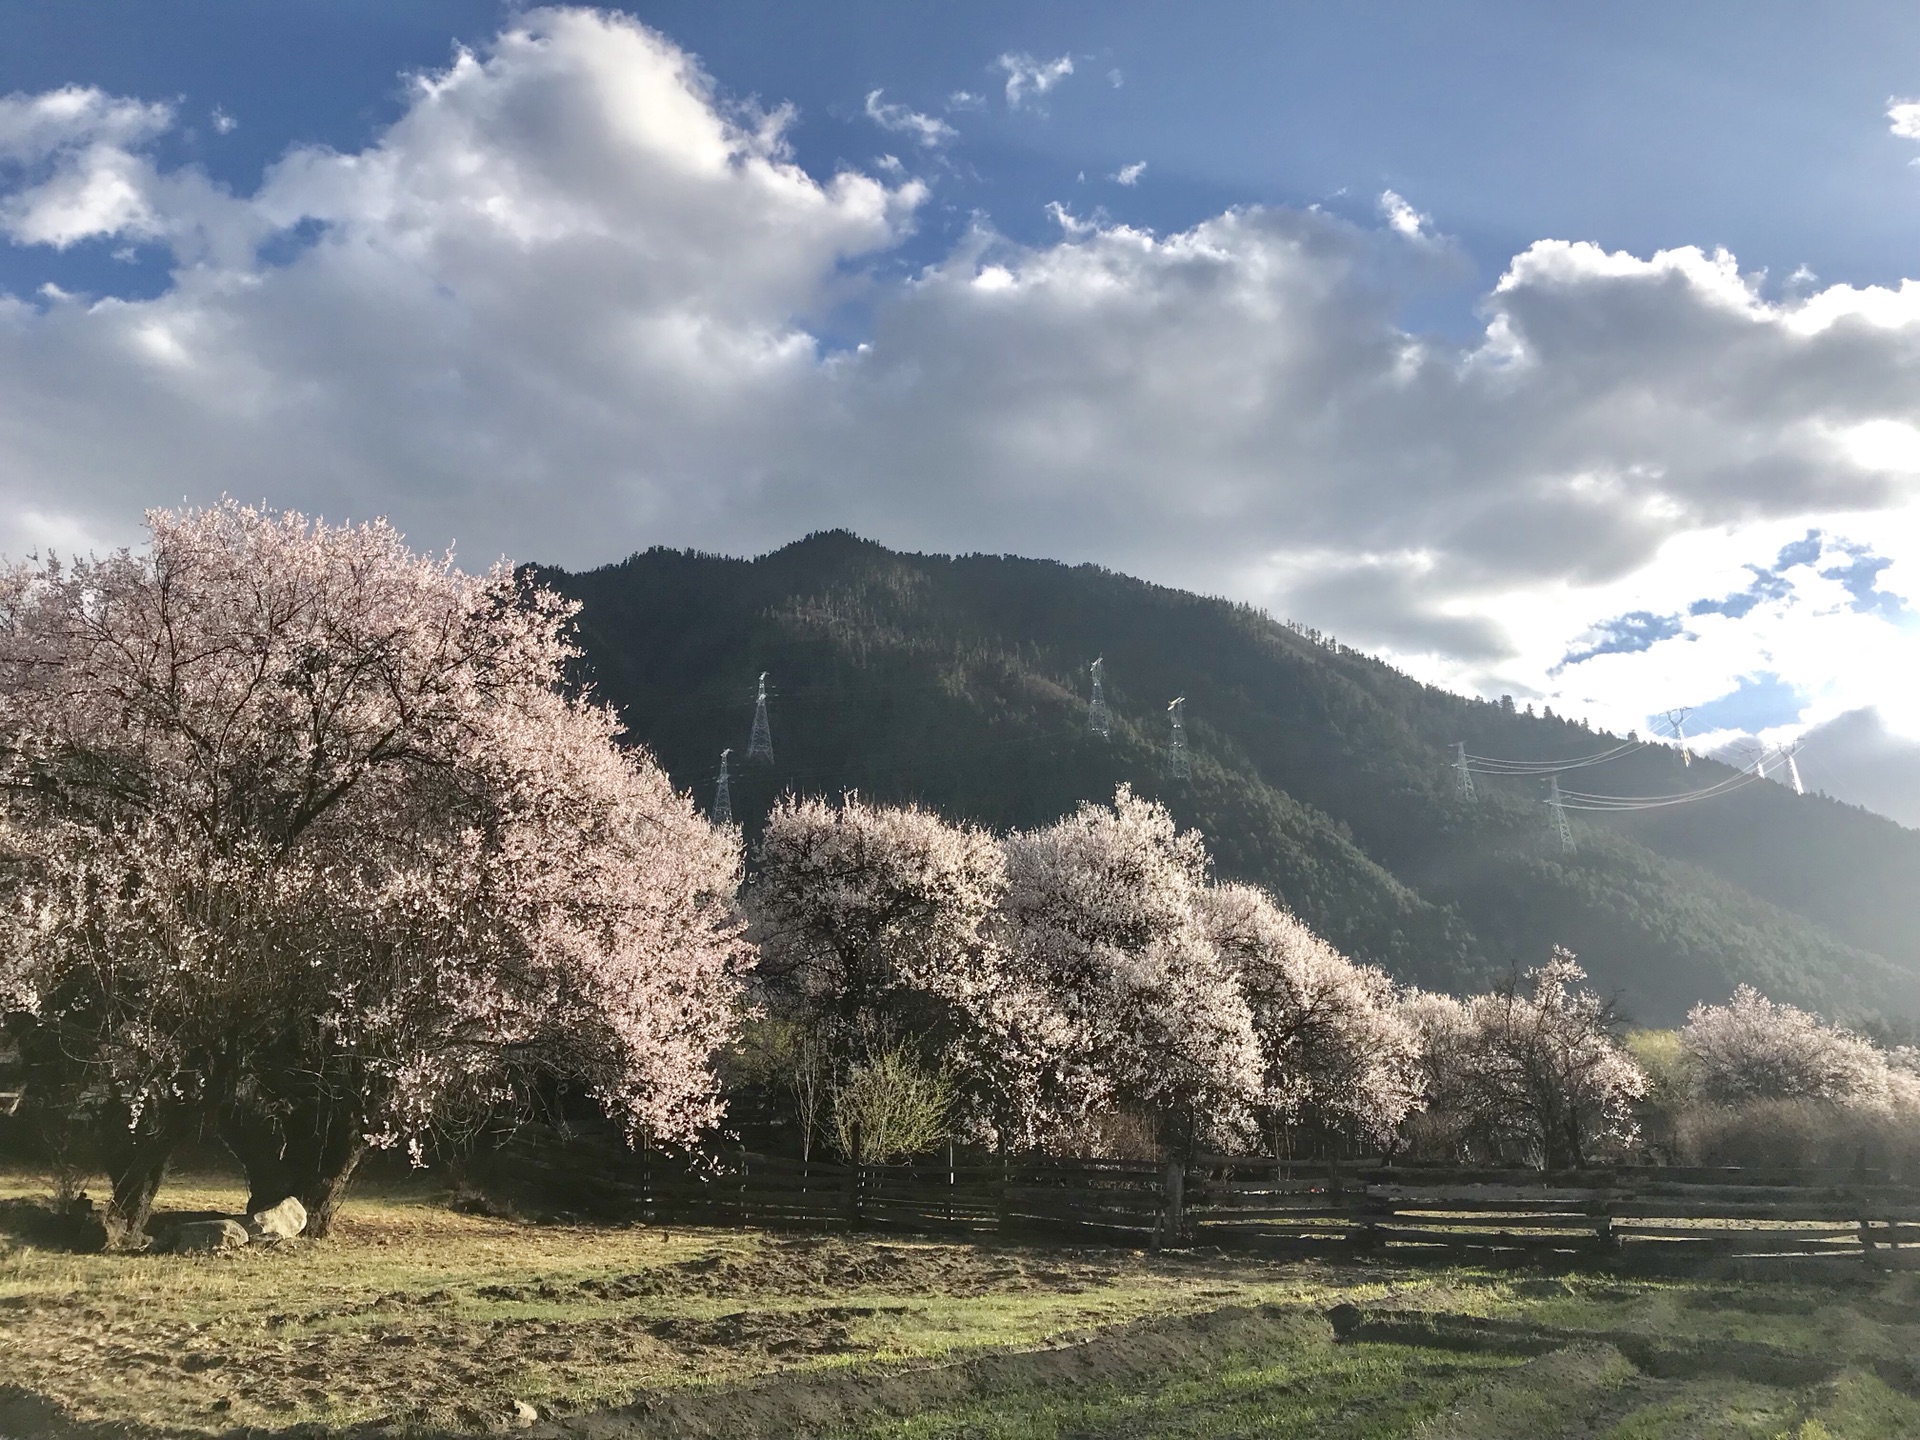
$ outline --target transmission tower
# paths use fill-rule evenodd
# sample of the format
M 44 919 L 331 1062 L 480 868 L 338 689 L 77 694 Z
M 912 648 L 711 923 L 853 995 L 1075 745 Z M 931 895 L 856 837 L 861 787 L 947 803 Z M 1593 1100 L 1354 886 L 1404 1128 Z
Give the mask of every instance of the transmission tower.
M 1684 708 L 1666 712 L 1666 718 L 1681 747 L 1683 766 L 1690 766 L 1693 758 L 1684 733 L 1684 724 L 1690 713 L 1690 709 Z
M 768 713 L 767 672 L 762 672 L 759 677 L 754 720 L 747 755 L 748 761 L 761 760 L 769 764 L 773 762 L 773 751 Z
M 1456 772 L 1458 797 L 1471 803 L 1477 799 L 1475 784 L 1468 763 L 1464 742 L 1456 742 L 1456 756 L 1454 767 Z
M 1184 697 L 1177 697 L 1169 703 L 1168 710 L 1171 720 L 1171 739 L 1166 773 L 1172 778 L 1185 780 L 1190 778 L 1190 761 L 1184 726 Z
M 1557 775 L 1550 778 L 1550 795 L 1548 803 L 1551 810 L 1557 832 L 1564 852 L 1570 853 L 1575 849 L 1573 834 L 1565 811 Z
M 1805 795 L 1804 785 L 1795 758 L 1800 745 L 1797 741 L 1790 746 L 1784 747 L 1779 751 L 1779 756 L 1785 760 L 1793 789 L 1797 795 Z
M 1103 690 L 1103 657 L 1095 660 L 1090 667 L 1092 686 L 1091 698 L 1088 712 L 1089 730 L 1105 740 L 1110 740 L 1110 718 Z
M 713 822 L 717 825 L 731 825 L 733 821 L 730 793 L 729 758 L 732 752 L 730 747 L 722 752 L 716 792 L 712 813 Z

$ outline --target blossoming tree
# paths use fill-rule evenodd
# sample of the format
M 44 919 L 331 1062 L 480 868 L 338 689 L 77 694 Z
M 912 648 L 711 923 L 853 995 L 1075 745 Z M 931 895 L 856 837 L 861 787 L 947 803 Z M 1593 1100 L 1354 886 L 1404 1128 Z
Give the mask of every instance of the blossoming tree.
M 1882 1109 L 1888 1105 L 1892 1078 L 1887 1056 L 1863 1036 L 1824 1023 L 1818 1016 L 1788 1004 L 1776 1004 L 1750 986 L 1740 985 L 1726 1005 L 1695 1005 L 1680 1038 L 1700 1097 L 1716 1105 L 1758 1100 L 1809 1100 Z
M 1493 1159 L 1515 1158 L 1549 1169 L 1583 1165 L 1604 1147 L 1626 1145 L 1636 1134 L 1632 1103 L 1644 1093 L 1647 1079 L 1621 1044 L 1611 1006 L 1585 984 L 1585 973 L 1570 952 L 1557 948 L 1548 962 L 1525 973 L 1525 983 L 1460 1001 L 1442 995 L 1410 995 L 1404 1011 L 1421 1035 L 1432 1127 L 1462 1148 Z
M 1009 835 L 1004 842 L 1010 888 L 1002 911 L 1001 937 L 1011 974 L 1008 1053 L 1022 1055 L 1031 1098 L 1025 1108 L 1035 1131 L 1069 1125 L 1104 1106 L 1127 1105 L 1157 1115 L 1173 1144 L 1243 1125 L 1260 1090 L 1261 1062 L 1249 1007 L 1202 920 L 1208 860 L 1198 832 L 1179 832 L 1165 807 L 1137 798 L 1123 785 L 1110 807 L 1088 804 L 1050 827 Z
M 0 992 L 24 1051 L 70 1091 L 94 1096 L 114 1181 L 109 1238 L 136 1239 L 175 1145 L 212 1117 L 248 1166 L 255 1204 L 299 1194 L 322 1235 L 364 1149 L 418 1136 L 451 1105 L 495 1100 L 535 1073 L 588 1087 L 636 1133 L 688 1142 L 720 1113 L 710 1056 L 732 1034 L 746 949 L 732 910 L 739 842 L 701 819 L 647 755 L 620 749 L 611 712 L 563 689 L 571 608 L 502 567 L 477 577 L 411 552 L 388 525 L 334 526 L 227 503 L 206 510 L 150 513 L 148 550 L 73 564 L 16 564 L 0 573 L 0 745 L 9 787 L 0 829 L 0 874 L 9 890 Z
M 1201 893 L 1200 911 L 1209 936 L 1231 969 L 1250 1012 L 1262 1062 L 1260 1108 L 1289 1128 L 1305 1120 L 1352 1131 L 1374 1143 L 1389 1139 L 1421 1095 L 1419 1034 L 1397 1005 L 1396 986 L 1381 969 L 1354 964 L 1259 888 L 1224 884 Z

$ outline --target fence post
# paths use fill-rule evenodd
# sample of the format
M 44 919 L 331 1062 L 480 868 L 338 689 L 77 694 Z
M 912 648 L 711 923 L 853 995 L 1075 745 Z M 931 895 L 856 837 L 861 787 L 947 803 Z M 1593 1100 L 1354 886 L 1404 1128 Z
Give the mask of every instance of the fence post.
M 1003 1236 L 1009 1232 L 1011 1219 L 1009 1190 L 1011 1183 L 1011 1170 L 1008 1151 L 1003 1136 L 998 1143 L 999 1179 L 996 1224 L 997 1231 Z
M 647 1139 L 643 1134 L 639 1149 L 640 1171 L 640 1207 L 642 1222 L 649 1225 L 657 1223 L 652 1182 L 651 1150 Z
M 1185 1230 L 1183 1210 L 1185 1167 L 1181 1160 L 1175 1159 L 1166 1162 L 1163 1174 L 1160 1234 L 1166 1243 L 1180 1244 Z
M 856 1119 L 851 1128 L 851 1142 L 846 1184 L 846 1217 L 851 1227 L 858 1228 L 862 1218 L 862 1189 L 864 1166 L 864 1156 L 860 1123 Z

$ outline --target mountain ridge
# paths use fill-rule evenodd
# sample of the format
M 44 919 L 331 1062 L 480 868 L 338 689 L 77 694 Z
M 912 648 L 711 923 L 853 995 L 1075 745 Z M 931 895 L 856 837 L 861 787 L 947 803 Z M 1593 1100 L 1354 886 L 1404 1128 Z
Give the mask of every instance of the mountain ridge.
M 582 671 L 681 785 L 709 804 L 721 749 L 734 749 L 733 806 L 750 835 L 780 789 L 833 793 L 849 788 L 1001 827 L 1037 825 L 1128 782 L 1205 832 L 1220 875 L 1263 884 L 1344 949 L 1413 983 L 1456 989 L 1487 986 L 1566 943 L 1638 1019 L 1667 1023 L 1743 981 L 1842 1018 L 1902 1020 L 1920 1014 L 1920 946 L 1904 898 L 1920 888 L 1920 835 L 1858 808 L 1761 782 L 1708 802 L 1638 815 L 1575 817 L 1577 849 L 1562 855 L 1537 786 L 1481 776 L 1475 803 L 1458 797 L 1448 754 L 1458 740 L 1474 752 L 1554 761 L 1601 750 L 1617 737 L 1421 684 L 1376 658 L 1235 603 L 1161 587 L 1101 568 L 1008 556 L 907 555 L 831 530 L 749 560 L 656 548 L 594 571 L 537 573 L 581 604 Z M 1734 776 L 1730 768 L 1651 745 L 1583 774 L 1582 788 L 1617 794 L 1667 793 Z M 744 763 L 757 674 L 771 674 L 775 763 Z M 1192 781 L 1163 775 L 1167 700 L 1185 695 Z M 1104 654 L 1112 740 L 1087 730 L 1088 663 Z

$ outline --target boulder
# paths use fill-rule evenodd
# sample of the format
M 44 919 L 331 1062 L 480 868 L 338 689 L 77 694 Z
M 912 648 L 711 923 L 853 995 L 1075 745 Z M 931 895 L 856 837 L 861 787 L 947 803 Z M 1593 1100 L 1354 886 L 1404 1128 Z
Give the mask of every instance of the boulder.
M 295 1197 L 289 1196 L 271 1207 L 253 1213 L 247 1217 L 246 1227 L 251 1237 L 257 1240 L 276 1241 L 295 1237 L 303 1232 L 308 1218 L 302 1202 Z
M 172 1233 L 167 1248 L 175 1254 L 215 1252 L 238 1248 L 248 1244 L 249 1237 L 247 1229 L 231 1218 L 188 1222 L 177 1227 Z

